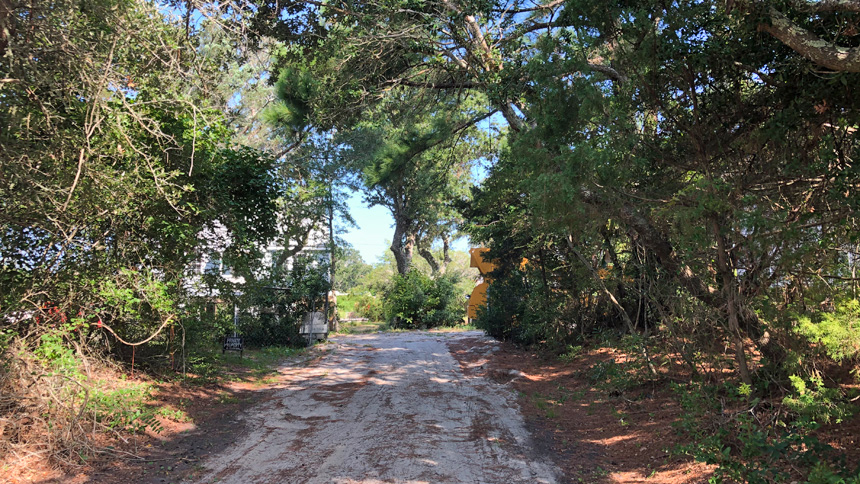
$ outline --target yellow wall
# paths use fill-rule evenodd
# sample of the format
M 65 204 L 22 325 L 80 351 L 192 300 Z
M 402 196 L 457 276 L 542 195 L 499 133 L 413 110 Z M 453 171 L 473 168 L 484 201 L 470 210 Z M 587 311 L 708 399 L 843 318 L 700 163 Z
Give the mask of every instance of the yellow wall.
M 467 309 L 467 318 L 472 319 L 477 318 L 479 307 L 486 306 L 487 300 L 487 290 L 490 281 L 487 275 L 496 268 L 495 264 L 489 261 L 485 261 L 483 255 L 490 249 L 484 248 L 472 248 L 470 251 L 470 267 L 477 268 L 485 280 L 476 286 L 473 290 L 469 299 Z
M 486 305 L 487 299 L 486 293 L 489 283 L 485 281 L 477 285 L 473 290 L 469 299 L 467 310 L 467 317 L 471 319 L 477 318 L 478 308 Z
M 495 264 L 489 261 L 484 261 L 483 256 L 489 249 L 485 248 L 472 248 L 470 251 L 470 267 L 474 267 L 478 269 L 482 276 L 485 276 L 491 272 L 496 268 Z
M 467 311 L 467 317 L 471 319 L 477 318 L 478 308 L 487 305 L 487 290 L 490 282 L 492 281 L 488 274 L 496 269 L 496 263 L 484 259 L 484 255 L 490 250 L 486 248 L 472 248 L 470 251 L 470 267 L 477 268 L 485 280 L 474 288 L 468 302 Z M 520 265 L 520 269 L 523 270 L 529 261 L 524 257 Z

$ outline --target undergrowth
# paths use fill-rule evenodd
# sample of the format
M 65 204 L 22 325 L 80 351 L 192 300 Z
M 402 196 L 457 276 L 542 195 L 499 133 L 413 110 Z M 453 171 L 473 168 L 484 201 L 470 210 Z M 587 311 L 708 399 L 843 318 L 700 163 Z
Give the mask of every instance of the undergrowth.
M 218 351 L 204 351 L 190 355 L 187 361 L 187 376 L 172 372 L 160 375 L 139 374 L 138 379 L 127 378 L 126 368 L 88 349 L 91 345 L 82 344 L 80 334 L 56 328 L 39 336 L 21 336 L 8 331 L 0 332 L 0 464 L 10 466 L 32 459 L 47 460 L 68 467 L 74 467 L 100 454 L 116 452 L 116 446 L 107 442 L 128 442 L 129 437 L 148 431 L 158 433 L 163 431 L 162 420 L 188 421 L 189 417 L 183 410 L 155 404 L 156 378 L 165 378 L 196 385 L 216 384 L 227 379 L 261 380 L 276 371 L 277 364 L 287 358 L 301 354 L 303 349 L 275 347 L 246 351 L 244 357 L 232 354 L 223 355 Z
M 815 484 L 860 484 L 860 468 L 850 464 L 829 445 L 819 440 L 816 431 L 825 423 L 839 423 L 853 414 L 856 409 L 848 403 L 837 389 L 824 387 L 822 382 L 813 378 L 807 380 L 794 375 L 792 391 L 780 402 L 756 397 L 746 385 L 692 383 L 672 385 L 684 410 L 677 427 L 690 442 L 677 448 L 676 452 L 716 466 L 711 482 L 747 482 L 751 484 L 771 484 L 794 481 Z
M 153 389 L 151 383 L 117 378 L 117 368 L 106 361 L 86 352 L 68 333 L 57 330 L 45 334 L 34 340 L 17 336 L 7 338 L 2 356 L 3 364 L 0 370 L 0 453 L 13 458 L 46 457 L 68 465 L 74 465 L 106 451 L 94 443 L 95 436 L 106 433 L 124 440 L 126 435 L 150 430 L 157 432 L 162 428 L 157 418 L 158 409 L 148 405 Z
M 232 353 L 222 354 L 220 350 L 202 351 L 188 358 L 188 373 L 185 380 L 190 384 L 204 385 L 213 384 L 224 378 L 235 379 L 241 377 L 252 379 L 263 377 L 275 371 L 275 367 L 283 360 L 303 354 L 307 348 L 298 348 L 286 346 L 273 346 L 263 348 L 246 350 L 242 356 Z
M 646 383 L 670 387 L 681 405 L 682 413 L 674 426 L 685 438 L 686 443 L 675 448 L 673 452 L 715 466 L 709 483 L 740 482 L 755 484 L 805 483 L 810 484 L 860 484 L 860 465 L 856 462 L 848 462 L 844 456 L 821 438 L 820 431 L 823 425 L 838 425 L 851 419 L 858 411 L 856 390 L 850 393 L 837 386 L 828 386 L 820 374 L 813 371 L 789 376 L 786 388 L 776 387 L 767 389 L 767 382 L 757 382 L 756 387 L 724 380 L 703 379 L 694 374 L 680 384 L 679 375 L 654 375 L 650 371 L 639 341 L 628 336 L 619 338 L 598 335 L 589 342 L 595 347 L 617 349 L 614 357 L 595 362 L 578 372 L 579 377 L 607 397 L 621 397 Z M 571 363 L 582 356 L 583 348 L 578 345 L 566 345 L 556 356 L 561 362 Z M 547 399 L 533 394 L 532 399 L 536 407 L 552 415 Z M 622 425 L 627 425 L 622 413 L 616 416 Z M 653 360 L 664 360 L 662 355 Z

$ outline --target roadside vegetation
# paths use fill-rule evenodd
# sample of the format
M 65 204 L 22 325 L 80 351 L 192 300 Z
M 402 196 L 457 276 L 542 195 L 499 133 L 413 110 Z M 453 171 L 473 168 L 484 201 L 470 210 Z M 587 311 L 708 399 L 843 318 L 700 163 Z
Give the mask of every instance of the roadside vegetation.
M 195 12 L 179 11 L 166 3 L 142 1 L 71 1 L 5 2 L 0 7 L 0 270 L 0 468 L 64 465 L 71 469 L 98 457 L 118 455 L 130 435 L 159 430 L 159 419 L 167 410 L 150 406 L 158 381 L 213 382 L 226 374 L 219 343 L 234 329 L 235 314 L 247 335 L 246 343 L 257 347 L 296 346 L 299 320 L 324 298 L 327 266 L 297 257 L 310 232 L 322 225 L 338 204 L 331 172 L 316 160 L 286 161 L 275 125 L 264 122 L 259 111 L 272 100 L 274 90 L 263 81 L 272 56 L 251 44 L 247 33 L 235 29 L 234 18 L 208 5 Z M 274 240 L 293 251 L 282 251 L 270 266 L 262 264 L 264 247 Z M 252 352 L 241 363 L 257 362 L 259 372 L 269 365 Z M 245 279 L 240 290 L 223 272 Z M 289 286 L 289 293 L 270 289 Z
M 374 264 L 367 264 L 357 256 L 342 262 L 341 269 L 349 274 L 362 274 L 358 277 L 336 283 L 336 287 L 346 295 L 337 296 L 338 317 L 343 320 L 364 319 L 370 322 L 383 322 L 392 329 L 424 329 L 462 325 L 465 321 L 465 304 L 477 278 L 477 270 L 469 267 L 469 254 L 462 251 L 449 250 L 447 256 L 450 260 L 445 273 L 437 274 L 425 260 L 416 260 L 405 274 L 398 274 L 395 258 L 387 252 Z

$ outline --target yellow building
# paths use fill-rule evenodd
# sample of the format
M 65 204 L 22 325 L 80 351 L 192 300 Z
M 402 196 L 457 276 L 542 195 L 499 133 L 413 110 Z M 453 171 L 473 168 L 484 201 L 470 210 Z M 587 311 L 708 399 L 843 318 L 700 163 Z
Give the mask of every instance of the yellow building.
M 484 255 L 490 249 L 484 248 L 472 248 L 470 251 L 470 266 L 478 269 L 481 275 L 481 281 L 473 290 L 469 299 L 467 309 L 467 318 L 472 319 L 477 318 L 478 308 L 487 305 L 487 291 L 490 281 L 488 274 L 496 269 L 496 265 L 492 262 L 484 260 Z
M 490 250 L 486 248 L 472 248 L 470 251 L 470 266 L 478 269 L 482 278 L 479 283 L 473 290 L 467 304 L 467 319 L 473 319 L 477 318 L 478 312 L 478 308 L 486 306 L 487 302 L 487 292 L 489 285 L 493 280 L 488 275 L 497 268 L 496 262 L 485 259 L 485 255 Z M 519 270 L 525 270 L 528 263 L 528 258 L 523 258 L 520 264 Z

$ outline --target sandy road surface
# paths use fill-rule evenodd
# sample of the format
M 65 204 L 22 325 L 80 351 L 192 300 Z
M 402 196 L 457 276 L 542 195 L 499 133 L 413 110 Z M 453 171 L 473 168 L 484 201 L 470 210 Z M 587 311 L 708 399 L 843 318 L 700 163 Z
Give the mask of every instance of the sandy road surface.
M 233 446 L 203 463 L 207 471 L 198 483 L 333 483 L 342 484 L 411 483 L 556 483 L 558 470 L 530 447 L 530 439 L 509 387 L 478 377 L 465 377 L 445 342 L 481 335 L 475 332 L 461 333 L 395 333 L 343 336 L 332 339 L 336 350 L 309 368 L 295 369 L 286 386 L 270 399 L 241 414 L 243 433 Z

